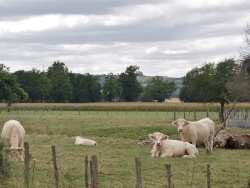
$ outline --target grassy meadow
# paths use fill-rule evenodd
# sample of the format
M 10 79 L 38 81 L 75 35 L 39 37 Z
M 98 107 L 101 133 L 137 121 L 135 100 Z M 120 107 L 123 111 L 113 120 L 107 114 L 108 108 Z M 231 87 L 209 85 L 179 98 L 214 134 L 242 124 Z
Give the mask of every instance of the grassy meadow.
M 99 187 L 104 188 L 133 188 L 136 184 L 135 157 L 139 155 L 141 162 L 141 168 L 143 188 L 160 188 L 166 187 L 167 183 L 166 170 L 165 164 L 171 164 L 174 183 L 175 187 L 192 187 L 201 188 L 206 187 L 206 170 L 207 164 L 210 164 L 211 172 L 211 186 L 221 188 L 243 188 L 247 187 L 250 180 L 249 174 L 250 170 L 250 154 L 249 150 L 228 150 L 215 148 L 212 155 L 205 155 L 205 148 L 198 148 L 199 152 L 198 157 L 193 159 L 183 158 L 151 158 L 150 153 L 152 146 L 151 144 L 139 145 L 138 142 L 147 138 L 148 134 L 158 131 L 166 134 L 172 136 L 178 135 L 176 130 L 171 124 L 175 114 L 170 110 L 131 110 L 119 111 L 119 103 L 114 105 L 114 110 L 106 110 L 111 108 L 112 104 L 99 104 L 101 107 L 97 108 L 98 104 L 87 104 L 101 110 L 92 110 L 82 111 L 83 107 L 79 104 L 58 104 L 54 106 L 50 104 L 15 104 L 14 108 L 8 113 L 2 104 L 1 108 L 0 119 L 0 129 L 2 129 L 4 123 L 10 119 L 15 119 L 21 122 L 26 131 L 25 141 L 29 143 L 29 151 L 31 156 L 30 167 L 30 187 L 55 187 L 54 182 L 54 176 L 51 145 L 56 147 L 56 154 L 59 171 L 59 183 L 60 187 L 83 187 L 84 183 L 84 155 L 97 155 L 98 165 Z M 4 187 L 23 187 L 23 174 L 24 172 L 23 163 L 11 163 L 11 177 L 5 182 Z M 82 136 L 94 140 L 99 144 L 95 147 L 87 146 L 78 146 L 74 145 L 74 141 L 71 137 L 77 135 Z M 160 107 L 162 108 L 169 109 L 180 105 L 181 109 L 203 109 L 204 104 L 190 104 L 184 107 L 179 104 L 164 104 L 168 107 Z M 145 108 L 141 104 L 121 103 L 120 108 L 139 109 Z M 210 112 L 210 117 L 216 122 L 216 129 L 219 129 L 221 125 L 218 120 L 218 112 Z M 196 114 L 197 120 L 206 116 L 206 110 L 197 110 Z M 194 117 L 194 112 L 186 112 L 185 118 L 192 121 Z M 145 105 L 156 109 L 163 104 L 152 103 Z M 184 117 L 184 113 L 180 111 L 176 113 L 176 118 Z M 237 132 L 243 130 L 234 128 Z M 213 104 L 209 106 L 217 106 Z M 49 110 L 48 105 L 51 105 Z M 18 108 L 23 110 L 16 110 Z

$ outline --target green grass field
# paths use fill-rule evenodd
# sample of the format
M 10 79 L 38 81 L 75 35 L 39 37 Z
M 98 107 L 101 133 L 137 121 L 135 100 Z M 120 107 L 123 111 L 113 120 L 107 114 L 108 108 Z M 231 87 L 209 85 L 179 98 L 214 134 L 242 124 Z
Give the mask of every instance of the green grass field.
M 99 187 L 104 188 L 133 188 L 136 184 L 135 157 L 139 155 L 141 162 L 141 170 L 143 187 L 152 188 L 162 188 L 167 186 L 166 164 L 171 164 L 174 183 L 175 187 L 192 187 L 201 188 L 206 187 L 206 168 L 209 163 L 211 167 L 211 187 L 236 188 L 240 187 L 244 188 L 248 186 L 250 167 L 250 154 L 249 150 L 237 150 L 215 149 L 212 155 L 205 155 L 205 148 L 198 148 L 199 152 L 198 157 L 194 159 L 180 158 L 151 158 L 150 153 L 152 144 L 138 145 L 138 141 L 146 139 L 148 134 L 157 131 L 170 135 L 175 135 L 178 133 L 171 124 L 174 116 L 173 112 L 122 111 L 114 111 L 110 112 L 104 111 L 36 111 L 32 110 L 30 111 L 14 111 L 8 112 L 2 111 L 0 115 L 0 129 L 8 119 L 15 119 L 21 122 L 26 131 L 25 141 L 29 143 L 29 149 L 31 157 L 30 166 L 30 187 L 55 187 L 54 182 L 54 177 L 51 146 L 55 146 L 58 166 L 59 170 L 59 181 L 60 187 L 83 187 L 84 183 L 84 155 L 97 155 L 98 165 Z M 23 163 L 11 163 L 11 176 L 3 187 L 23 187 L 23 174 L 24 172 Z M 81 146 L 75 146 L 71 136 L 79 135 L 95 140 L 99 145 L 95 147 Z M 218 113 L 210 113 L 211 118 L 215 120 L 218 130 L 221 125 L 218 120 Z M 206 116 L 206 112 L 196 112 L 197 120 Z M 194 113 L 185 113 L 186 119 L 193 120 Z M 183 117 L 183 112 L 176 113 L 176 118 Z

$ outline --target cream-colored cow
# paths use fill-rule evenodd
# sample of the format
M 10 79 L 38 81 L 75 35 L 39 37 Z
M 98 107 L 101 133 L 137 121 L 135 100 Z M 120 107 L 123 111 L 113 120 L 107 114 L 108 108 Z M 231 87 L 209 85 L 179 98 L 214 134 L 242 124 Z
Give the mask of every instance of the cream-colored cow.
M 3 130 L 2 128 L 2 133 L 1 135 L 5 142 L 7 147 L 10 151 L 10 153 L 9 160 L 12 161 L 18 162 L 20 161 L 24 161 L 24 152 L 23 154 L 24 148 L 24 141 L 25 131 L 22 125 L 16 120 L 8 120 L 4 125 Z
M 188 142 L 185 142 L 177 140 L 170 140 L 168 136 L 158 132 L 148 135 L 148 136 L 154 143 L 153 149 L 151 151 L 151 157 L 184 157 L 193 158 L 197 156 L 198 155 L 198 151 L 196 147 Z
M 193 145 L 196 146 L 196 142 L 199 141 L 201 141 L 205 143 L 206 150 L 207 154 L 212 152 L 214 135 L 215 133 L 215 124 L 211 119 L 207 117 L 198 121 L 193 121 L 193 122 L 182 119 L 182 118 L 172 122 L 173 125 L 177 127 L 179 134 L 180 132 L 181 140 L 187 142 L 192 142 Z
M 75 141 L 75 145 L 81 145 L 96 146 L 97 145 L 96 141 L 89 139 L 79 136 L 74 136 L 76 137 L 72 137 Z

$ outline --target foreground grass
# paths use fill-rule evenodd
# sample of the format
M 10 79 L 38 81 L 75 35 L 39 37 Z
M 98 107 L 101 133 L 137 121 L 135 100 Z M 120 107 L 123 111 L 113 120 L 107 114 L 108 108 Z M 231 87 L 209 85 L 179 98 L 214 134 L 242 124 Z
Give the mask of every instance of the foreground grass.
M 93 113 L 68 113 L 60 112 L 51 114 L 39 112 L 15 113 L 2 113 L 0 116 L 0 126 L 1 130 L 4 122 L 10 119 L 16 119 L 20 121 L 26 130 L 26 134 L 25 141 L 29 142 L 31 158 L 30 167 L 30 179 L 31 187 L 54 187 L 54 174 L 53 170 L 51 146 L 55 146 L 58 166 L 60 187 L 83 187 L 84 177 L 83 172 L 84 156 L 97 155 L 99 176 L 99 187 L 110 188 L 130 188 L 135 187 L 136 182 L 135 171 L 135 156 L 140 156 L 143 182 L 143 187 L 152 188 L 165 187 L 167 183 L 165 164 L 172 164 L 172 171 L 175 187 L 206 187 L 206 167 L 209 163 L 211 167 L 211 181 L 212 187 L 247 187 L 247 183 L 249 179 L 250 162 L 249 157 L 249 150 L 234 150 L 214 149 L 213 154 L 209 156 L 205 154 L 204 148 L 199 148 L 199 153 L 198 157 L 194 159 L 178 158 L 150 158 L 150 152 L 153 145 L 138 145 L 137 142 L 142 139 L 146 139 L 148 134 L 157 131 L 170 135 L 178 134 L 171 124 L 173 117 L 173 113 L 158 113 L 154 112 L 148 113 L 116 113 L 110 114 L 93 112 Z M 23 163 L 16 163 L 11 165 L 12 176 L 4 187 L 23 187 Z M 97 141 L 98 147 L 75 146 L 74 141 L 70 138 L 75 135 L 80 135 Z M 216 119 L 217 128 L 221 126 Z M 201 113 L 198 118 L 206 115 Z M 191 113 L 187 119 L 193 117 Z M 213 114 L 215 119 L 217 114 Z M 184 114 L 178 114 L 180 117 Z

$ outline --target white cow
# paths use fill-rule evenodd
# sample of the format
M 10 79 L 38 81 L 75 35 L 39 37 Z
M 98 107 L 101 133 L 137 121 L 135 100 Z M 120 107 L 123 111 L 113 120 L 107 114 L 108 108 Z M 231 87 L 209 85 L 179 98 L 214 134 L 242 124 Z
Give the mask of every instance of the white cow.
M 77 145 L 81 145 L 96 146 L 97 145 L 96 141 L 92 140 L 79 136 L 74 136 L 76 137 L 71 137 L 75 140 L 75 144 Z
M 4 140 L 8 149 L 10 149 L 10 153 L 9 160 L 12 161 L 18 162 L 19 161 L 24 161 L 24 152 L 23 154 L 24 148 L 24 141 L 25 131 L 22 125 L 18 121 L 14 120 L 10 120 L 5 123 L 3 128 L 2 131 L 2 137 Z
M 206 151 L 207 154 L 212 153 L 213 143 L 214 136 L 215 132 L 215 124 L 211 119 L 207 117 L 198 121 L 193 121 L 195 122 L 188 121 L 182 118 L 172 122 L 172 125 L 177 126 L 179 132 L 181 137 L 181 140 L 187 142 L 192 142 L 193 145 L 196 146 L 196 142 L 199 141 L 201 141 L 205 143 Z
M 148 136 L 154 143 L 153 149 L 151 151 L 151 157 L 186 157 L 191 158 L 196 157 L 196 156 L 198 153 L 198 151 L 196 147 L 188 142 L 185 142 L 177 140 L 169 140 L 167 135 L 161 134 L 163 133 L 155 132 L 157 133 L 149 134 Z

